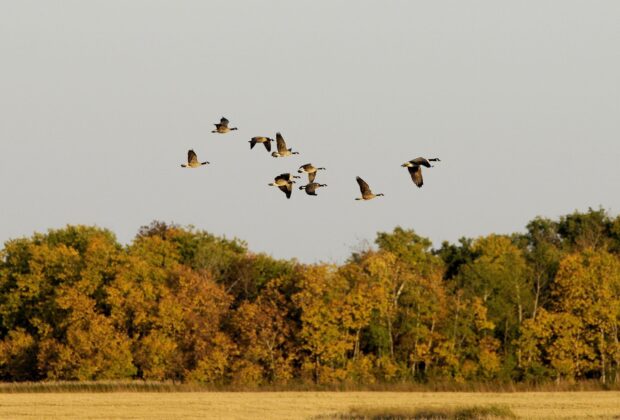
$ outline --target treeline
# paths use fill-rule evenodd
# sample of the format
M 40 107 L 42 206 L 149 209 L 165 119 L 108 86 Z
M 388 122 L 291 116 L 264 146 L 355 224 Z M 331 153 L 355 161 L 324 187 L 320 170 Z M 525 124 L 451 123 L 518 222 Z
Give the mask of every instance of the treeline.
M 111 231 L 94 227 L 72 226 L 6 242 L 0 254 L 0 381 L 128 379 L 173 380 L 220 385 L 224 384 L 353 383 L 456 381 L 500 381 L 537 382 L 594 379 L 607 384 L 620 381 L 620 217 L 613 218 L 601 209 L 554 219 L 537 218 L 529 223 L 525 233 L 465 239 L 433 249 L 429 240 L 401 227 L 376 236 L 376 248 L 352 254 L 344 265 L 302 264 L 250 252 L 243 242 L 216 237 L 206 232 L 157 222 L 142 228 L 129 246 L 120 245 Z

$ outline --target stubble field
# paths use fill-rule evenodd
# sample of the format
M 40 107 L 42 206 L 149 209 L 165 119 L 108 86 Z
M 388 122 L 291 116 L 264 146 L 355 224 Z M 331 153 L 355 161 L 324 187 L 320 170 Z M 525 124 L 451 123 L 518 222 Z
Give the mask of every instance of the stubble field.
M 138 418 L 165 419 L 178 418 L 261 419 L 299 419 L 316 417 L 327 418 L 331 415 L 346 413 L 353 408 L 364 409 L 387 409 L 410 410 L 418 408 L 442 408 L 497 405 L 508 407 L 518 418 L 620 418 L 620 392 L 522 392 L 512 393 L 418 392 L 190 392 L 168 393 L 34 393 L 0 394 L 0 418 L 7 419 L 39 418 L 52 419 L 134 419 Z

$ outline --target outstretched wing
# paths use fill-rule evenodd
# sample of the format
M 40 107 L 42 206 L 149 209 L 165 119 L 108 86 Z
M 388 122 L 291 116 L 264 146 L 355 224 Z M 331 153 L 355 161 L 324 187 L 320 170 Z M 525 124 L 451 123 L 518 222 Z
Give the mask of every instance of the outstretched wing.
M 279 189 L 285 193 L 288 200 L 289 199 L 290 199 L 292 192 L 292 185 L 294 185 L 290 182 L 286 185 L 280 186 Z
M 198 163 L 198 159 L 196 154 L 193 150 L 189 150 L 188 153 L 188 163 L 192 164 L 193 163 Z
M 314 173 L 308 173 L 308 178 L 310 183 L 313 183 L 316 177 L 316 172 L 312 172 Z
M 280 180 L 288 181 L 292 180 L 291 179 L 290 173 L 284 173 L 277 176 L 275 179 L 276 182 Z
M 271 152 L 271 142 L 268 137 L 268 139 L 263 143 L 268 152 Z
M 250 141 L 250 148 L 252 149 L 255 145 L 257 142 L 257 137 L 253 137 Z
M 420 166 L 416 165 L 415 166 L 409 167 L 408 166 L 408 170 L 411 176 L 412 180 L 417 187 L 422 187 L 423 183 L 422 171 Z
M 286 144 L 281 134 L 279 132 L 277 133 L 276 134 L 276 140 L 278 152 L 281 153 L 286 152 L 287 150 Z
M 220 126 L 224 127 L 228 127 L 229 121 L 230 120 L 228 120 L 224 117 L 223 116 L 220 120 Z
M 361 191 L 362 195 L 368 194 L 372 194 L 371 190 L 369 186 L 363 179 L 358 176 L 357 175 L 356 179 Z
M 409 162 L 415 165 L 419 165 L 424 166 L 428 168 L 431 167 L 430 162 L 426 159 L 422 157 L 418 157 L 418 158 L 412 160 Z

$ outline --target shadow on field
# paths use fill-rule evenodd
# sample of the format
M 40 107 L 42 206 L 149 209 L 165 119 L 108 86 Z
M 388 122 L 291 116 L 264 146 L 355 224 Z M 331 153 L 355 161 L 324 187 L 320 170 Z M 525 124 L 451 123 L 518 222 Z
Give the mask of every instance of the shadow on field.
M 353 407 L 346 413 L 337 413 L 317 416 L 312 419 L 319 420 L 329 419 L 362 420 L 394 420 L 417 419 L 442 419 L 459 420 L 482 419 L 512 419 L 516 418 L 515 414 L 506 406 L 491 405 L 489 406 L 474 406 L 462 407 L 440 408 L 429 407 L 412 409 L 399 407 L 395 408 L 387 407 L 383 408 L 363 407 Z

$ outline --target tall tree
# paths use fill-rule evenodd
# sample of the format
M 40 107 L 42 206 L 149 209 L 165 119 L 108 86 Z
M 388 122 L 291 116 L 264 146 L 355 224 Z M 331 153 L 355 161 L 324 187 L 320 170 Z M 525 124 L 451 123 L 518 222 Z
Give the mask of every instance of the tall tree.
M 463 266 L 459 274 L 458 282 L 468 298 L 480 297 L 488 309 L 488 317 L 495 325 L 496 336 L 501 340 L 504 355 L 512 354 L 513 340 L 518 337 L 519 328 L 525 318 L 526 313 L 530 313 L 533 305 L 531 275 L 522 251 L 507 236 L 491 235 L 478 239 L 474 244 L 474 248 L 479 256 L 474 261 Z
M 293 297 L 293 301 L 300 311 L 301 329 L 299 333 L 302 368 L 302 375 L 309 375 L 315 383 L 328 383 L 341 380 L 345 377 L 346 356 L 353 348 L 354 340 L 343 322 L 344 313 L 343 306 L 348 288 L 346 282 L 334 273 L 334 267 L 325 265 L 314 265 L 306 268 L 301 274 L 299 290 Z

